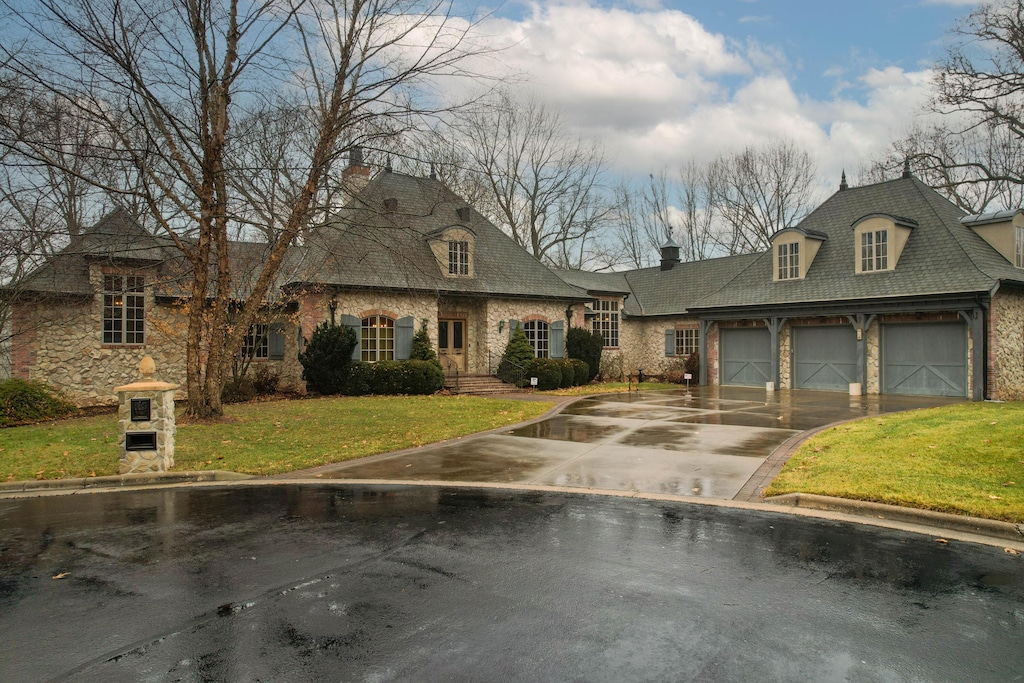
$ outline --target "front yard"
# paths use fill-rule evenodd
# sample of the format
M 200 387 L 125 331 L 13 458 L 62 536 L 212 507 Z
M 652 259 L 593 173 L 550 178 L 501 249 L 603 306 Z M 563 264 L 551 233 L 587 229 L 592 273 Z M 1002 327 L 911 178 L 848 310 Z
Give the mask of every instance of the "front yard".
M 370 396 L 289 400 L 228 406 L 224 422 L 177 425 L 175 471 L 220 469 L 257 475 L 276 474 L 444 440 L 536 418 L 552 407 L 553 403 L 452 396 Z M 116 415 L 107 414 L 0 430 L 0 480 L 54 479 L 117 474 L 118 456 Z
M 767 496 L 798 492 L 885 503 L 1015 522 L 1024 522 L 1024 402 L 1007 403 L 973 403 L 891 414 L 837 426 L 812 437 L 799 448 L 765 492 Z

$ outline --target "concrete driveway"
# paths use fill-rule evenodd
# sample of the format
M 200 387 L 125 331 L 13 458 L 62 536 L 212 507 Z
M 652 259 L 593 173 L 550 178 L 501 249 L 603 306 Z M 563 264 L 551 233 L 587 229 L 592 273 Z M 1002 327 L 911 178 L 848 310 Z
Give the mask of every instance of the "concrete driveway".
M 760 491 L 780 465 L 780 447 L 800 438 L 805 432 L 836 422 L 883 413 L 953 403 L 960 400 L 931 397 L 883 396 L 852 397 L 834 392 L 784 391 L 769 393 L 759 389 L 740 387 L 696 387 L 689 389 L 624 393 L 584 398 L 567 405 L 559 413 L 528 424 L 432 446 L 373 457 L 292 474 L 334 479 L 405 481 L 470 482 L 556 486 L 600 490 L 630 491 L 726 499 L 760 500 Z

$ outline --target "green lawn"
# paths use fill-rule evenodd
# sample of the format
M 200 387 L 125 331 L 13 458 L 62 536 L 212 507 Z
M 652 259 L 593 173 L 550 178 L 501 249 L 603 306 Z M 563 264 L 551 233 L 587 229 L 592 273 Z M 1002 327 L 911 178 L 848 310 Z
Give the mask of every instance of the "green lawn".
M 552 403 L 451 396 L 381 397 L 349 397 L 278 401 L 227 406 L 225 421 L 213 423 L 179 424 L 176 438 L 175 471 L 222 469 L 257 475 L 275 474 L 448 439 L 536 418 L 552 407 Z M 116 474 L 118 461 L 116 415 L 103 415 L 0 430 L 0 480 L 52 479 Z
M 863 500 L 1024 523 L 1024 402 L 1007 403 L 972 403 L 886 415 L 841 425 L 822 432 L 804 443 L 765 492 L 766 496 L 800 492 Z

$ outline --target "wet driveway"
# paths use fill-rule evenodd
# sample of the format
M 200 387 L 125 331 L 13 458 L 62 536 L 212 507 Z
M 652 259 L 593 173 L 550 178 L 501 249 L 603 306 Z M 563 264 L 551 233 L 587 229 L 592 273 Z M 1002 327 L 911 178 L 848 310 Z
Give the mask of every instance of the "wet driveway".
M 803 431 L 839 421 L 900 410 L 955 403 L 959 400 L 932 397 L 876 396 L 853 397 L 835 392 L 785 391 L 769 393 L 759 389 L 738 387 L 697 387 L 686 389 L 607 395 L 583 399 L 568 406 L 561 413 L 529 425 L 424 448 L 323 467 L 313 473 L 315 477 L 356 480 L 486 482 L 626 491 L 730 499 L 751 488 L 744 486 L 773 465 L 765 461 L 783 443 Z M 288 476 L 309 477 L 309 471 Z
M 1017 681 L 1024 666 L 1024 560 L 1000 549 L 863 526 L 706 505 L 571 494 L 415 487 L 271 484 L 96 493 L 0 500 L 0 680 L 179 681 L 569 681 Z

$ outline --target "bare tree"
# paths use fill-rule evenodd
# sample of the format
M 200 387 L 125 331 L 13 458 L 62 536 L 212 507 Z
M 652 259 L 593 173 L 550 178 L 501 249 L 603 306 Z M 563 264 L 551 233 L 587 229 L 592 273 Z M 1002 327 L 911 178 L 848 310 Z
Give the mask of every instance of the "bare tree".
M 730 254 L 755 252 L 769 248 L 771 236 L 778 230 L 796 224 L 815 204 L 817 199 L 814 192 L 815 166 L 810 154 L 789 141 L 775 141 L 761 147 L 749 147 L 738 153 L 719 158 L 710 164 L 706 172 L 709 186 L 714 188 L 712 204 L 726 226 L 718 238 L 721 247 Z
M 861 172 L 861 182 L 880 182 L 897 176 L 906 161 L 917 176 L 967 213 L 981 213 L 992 207 L 1016 207 L 1024 201 L 1024 149 L 1009 129 L 987 124 L 960 130 L 952 130 L 944 126 L 915 127 L 902 138 L 894 142 L 888 153 Z
M 999 0 L 981 4 L 952 30 L 953 41 L 936 69 L 935 82 L 937 94 L 930 109 L 945 116 L 943 123 L 918 126 L 895 143 L 889 157 L 876 161 L 869 175 L 878 179 L 908 160 L 917 174 L 965 211 L 978 214 L 993 205 L 1005 207 L 1018 206 L 1024 194 L 1024 41 L 1024 0 Z
M 586 259 L 584 246 L 599 231 L 610 213 L 609 203 L 602 195 L 601 181 L 605 170 L 605 158 L 598 147 L 571 136 L 560 114 L 533 100 L 520 102 L 505 91 L 486 106 L 479 107 L 459 128 L 472 170 L 480 174 L 490 191 L 480 206 L 492 221 L 511 235 L 515 241 L 541 260 L 564 267 L 577 266 Z
M 682 259 L 686 261 L 702 260 L 713 257 L 717 244 L 715 233 L 715 225 L 716 213 L 713 199 L 718 195 L 717 188 L 712 185 L 714 178 L 708 173 L 706 168 L 691 160 L 683 165 L 679 171 L 678 212 L 677 216 L 678 226 L 676 233 Z
M 21 38 L 18 52 L 0 46 L 7 70 L 48 96 L 58 99 L 97 132 L 95 156 L 138 173 L 137 187 L 117 187 L 104 175 L 70 168 L 56 153 L 51 137 L 5 126 L 0 142 L 41 166 L 57 167 L 107 191 L 131 194 L 146 205 L 152 220 L 188 261 L 193 276 L 188 305 L 187 366 L 188 414 L 201 417 L 222 414 L 220 393 L 231 363 L 257 311 L 263 307 L 289 247 L 316 212 L 330 170 L 351 143 L 350 131 L 383 130 L 368 123 L 382 118 L 405 121 L 435 114 L 444 104 L 413 105 L 415 88 L 441 76 L 464 75 L 463 60 L 473 49 L 466 38 L 473 23 L 453 20 L 452 7 L 443 0 L 132 0 L 102 4 L 87 0 L 4 1 L 11 39 L 0 41 L 4 47 Z M 239 155 L 235 123 L 270 107 L 280 99 L 295 104 L 288 139 L 298 141 L 292 149 L 267 158 Z M 233 274 L 228 241 L 233 222 L 247 222 L 270 237 L 243 306 L 233 311 Z M 237 179 L 240 172 L 259 175 L 280 162 L 290 166 L 287 182 L 268 179 L 247 185 Z M 253 193 L 259 187 L 266 209 L 255 214 L 243 204 Z

